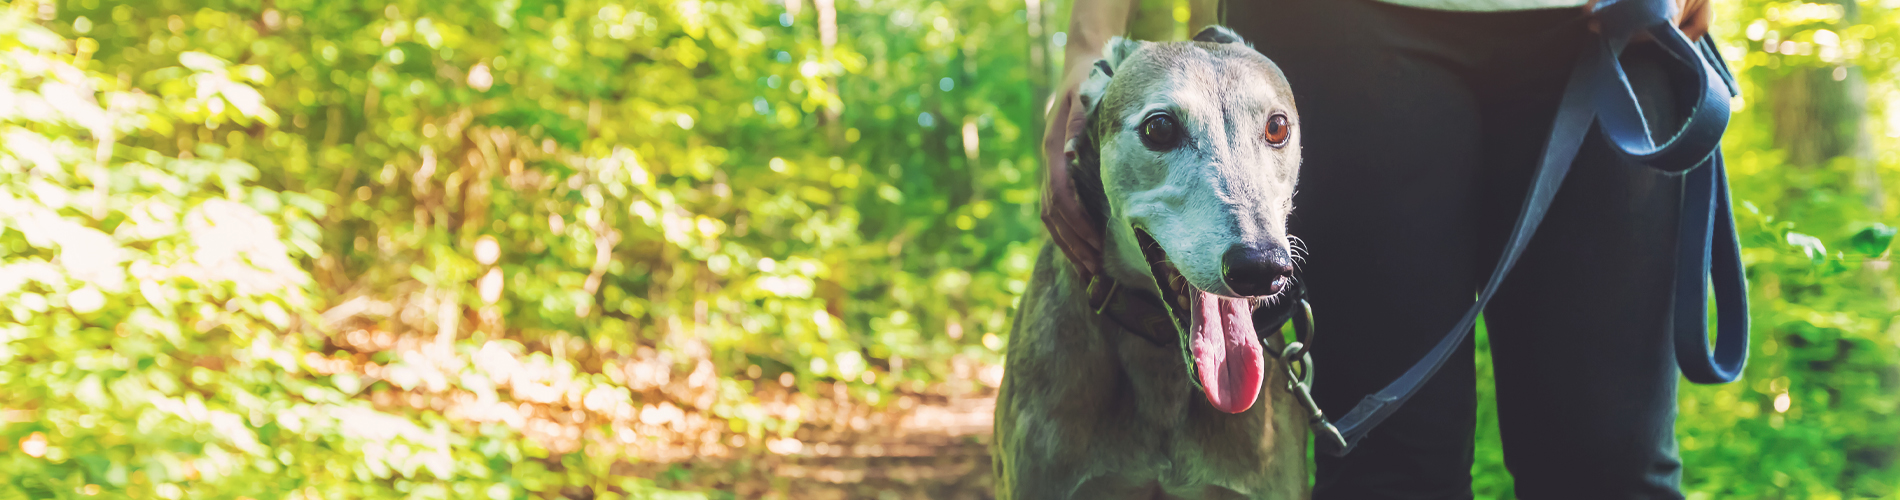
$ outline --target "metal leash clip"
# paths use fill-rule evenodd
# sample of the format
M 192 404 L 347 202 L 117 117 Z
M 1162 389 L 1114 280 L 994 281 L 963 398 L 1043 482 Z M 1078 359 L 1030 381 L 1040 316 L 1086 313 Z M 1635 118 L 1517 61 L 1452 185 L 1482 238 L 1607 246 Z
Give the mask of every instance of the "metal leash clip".
M 1300 311 L 1292 316 L 1296 337 L 1303 340 L 1289 343 L 1279 354 L 1280 362 L 1288 377 L 1288 390 L 1294 394 L 1307 415 L 1310 429 L 1323 442 L 1330 443 L 1334 449 L 1345 449 L 1346 442 L 1341 432 L 1328 420 L 1311 395 L 1310 385 L 1313 377 L 1313 366 L 1309 346 L 1314 339 L 1314 327 L 1311 306 L 1303 298 L 1299 303 Z

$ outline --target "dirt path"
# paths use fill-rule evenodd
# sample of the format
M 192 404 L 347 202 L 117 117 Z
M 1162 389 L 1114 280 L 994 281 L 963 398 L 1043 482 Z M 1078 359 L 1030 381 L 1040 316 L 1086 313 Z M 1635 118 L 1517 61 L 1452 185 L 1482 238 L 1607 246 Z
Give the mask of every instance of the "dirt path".
M 701 492 L 712 498 L 853 499 L 990 499 L 992 484 L 987 446 L 1002 368 L 953 359 L 950 379 L 914 390 L 876 393 L 886 404 L 872 404 L 845 382 L 817 382 L 800 391 L 789 377 L 755 379 L 746 401 L 724 401 L 715 365 L 706 359 L 683 363 L 651 348 L 641 348 L 633 356 L 608 359 L 574 357 L 572 363 L 492 342 L 468 357 L 419 334 L 401 335 L 364 329 L 341 336 L 335 343 L 344 349 L 330 356 L 312 354 L 304 360 L 319 375 L 348 372 L 368 380 L 437 380 L 404 390 L 381 383 L 361 396 L 379 409 L 393 413 L 430 410 L 462 424 L 501 423 L 519 431 L 556 456 L 579 453 L 614 463 L 609 468 L 614 477 L 646 479 L 667 490 Z M 492 389 L 478 393 L 445 382 L 474 376 L 492 381 Z M 391 350 L 399 361 L 383 366 L 370 361 L 369 354 Z M 593 491 L 578 488 L 560 493 L 571 499 L 593 499 Z M 605 373 L 611 384 L 583 381 L 576 373 Z M 791 432 L 756 427 L 797 422 Z M 546 464 L 562 468 L 560 459 Z
M 805 438 L 796 452 L 781 454 L 757 445 L 735 450 L 732 457 L 712 460 L 682 460 L 669 463 L 648 463 L 630 466 L 627 473 L 656 479 L 661 487 L 730 493 L 739 498 L 831 499 L 992 499 L 988 442 L 994 406 L 993 396 L 981 395 L 920 403 L 907 412 L 863 414 L 860 409 L 844 409 L 832 419 L 810 423 L 797 433 Z

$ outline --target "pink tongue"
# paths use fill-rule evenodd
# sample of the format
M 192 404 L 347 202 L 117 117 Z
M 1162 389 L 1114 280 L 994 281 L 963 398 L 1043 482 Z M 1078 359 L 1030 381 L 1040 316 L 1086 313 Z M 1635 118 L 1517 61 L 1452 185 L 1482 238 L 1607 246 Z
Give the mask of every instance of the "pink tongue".
M 1200 380 L 1210 403 L 1219 410 L 1230 413 L 1240 413 L 1250 408 L 1259 395 L 1264 377 L 1263 351 L 1251 320 L 1251 308 L 1247 299 L 1233 299 L 1195 290 L 1198 295 L 1194 303 L 1196 316 L 1190 338 L 1191 350 Z

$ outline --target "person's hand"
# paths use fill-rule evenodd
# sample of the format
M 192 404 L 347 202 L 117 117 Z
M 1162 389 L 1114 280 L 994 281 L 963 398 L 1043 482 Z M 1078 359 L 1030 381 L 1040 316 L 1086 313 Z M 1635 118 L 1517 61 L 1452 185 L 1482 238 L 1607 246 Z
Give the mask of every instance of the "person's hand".
M 1068 55 L 1062 79 L 1052 92 L 1046 115 L 1046 127 L 1043 142 L 1043 153 L 1049 165 L 1060 165 L 1067 161 L 1065 149 L 1069 141 L 1080 133 L 1085 121 L 1085 110 L 1080 102 L 1079 87 L 1087 79 L 1091 67 L 1100 55 L 1077 52 Z
M 1713 10 L 1710 0 L 1673 0 L 1678 9 L 1677 16 L 1674 21 L 1680 31 L 1691 41 L 1697 41 L 1704 36 L 1712 23 Z M 1588 12 L 1593 12 L 1600 0 L 1589 0 L 1584 9 Z M 1639 32 L 1636 36 L 1636 40 L 1647 40 L 1647 34 Z M 1591 28 L 1594 32 L 1598 29 L 1597 21 L 1591 20 Z
M 1079 88 L 1089 75 L 1094 63 L 1101 56 L 1096 53 L 1076 51 L 1067 54 L 1064 75 L 1052 94 L 1047 110 L 1043 152 L 1048 170 L 1048 186 L 1043 190 L 1042 218 L 1059 247 L 1080 270 L 1086 273 L 1094 273 L 1103 238 L 1082 210 L 1069 170 L 1075 154 L 1070 149 L 1073 138 L 1080 134 L 1086 123 L 1086 110 L 1080 99 Z

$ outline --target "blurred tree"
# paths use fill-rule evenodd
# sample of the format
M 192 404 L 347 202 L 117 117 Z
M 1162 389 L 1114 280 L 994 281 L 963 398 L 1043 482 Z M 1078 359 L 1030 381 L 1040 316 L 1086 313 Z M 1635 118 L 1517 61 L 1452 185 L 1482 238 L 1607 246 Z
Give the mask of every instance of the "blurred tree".
M 1857 0 L 1836 0 L 1815 4 L 1822 16 L 1803 18 L 1803 10 L 1790 9 L 1786 17 L 1776 16 L 1783 28 L 1815 28 L 1812 42 L 1784 40 L 1788 45 L 1764 41 L 1763 50 L 1769 50 L 1768 43 L 1774 43 L 1773 52 L 1791 50 L 1802 56 L 1813 51 L 1823 64 L 1787 68 L 1766 85 L 1769 91 L 1765 99 L 1774 110 L 1775 145 L 1788 151 L 1788 160 L 1795 165 L 1813 167 L 1837 158 L 1850 158 L 1855 164 L 1855 183 L 1863 192 L 1865 200 L 1877 210 L 1883 199 L 1874 162 L 1873 146 L 1866 122 L 1869 98 L 1866 79 L 1862 69 L 1846 62 L 1849 55 L 1839 35 L 1859 22 L 1861 8 Z
M 0 324 L 0 498 L 668 498 L 663 488 L 701 490 L 692 497 L 786 494 L 770 460 L 816 456 L 814 443 L 863 428 L 853 423 L 994 383 L 1003 332 L 1043 234 L 1037 216 L 1041 108 L 1064 41 L 1067 2 L 972 0 L 837 1 L 445 0 L 11 0 L 0 7 L 0 306 L 9 322 Z M 1722 498 L 1891 496 L 1900 488 L 1895 353 L 1891 239 L 1900 159 L 1895 5 L 1862 3 L 1856 20 L 1834 16 L 1830 3 L 1726 0 L 1716 32 L 1748 91 L 1727 141 L 1755 289 L 1756 355 L 1743 384 L 1685 388 L 1681 431 L 1691 493 Z M 1777 140 L 1773 81 L 1797 71 L 1831 76 L 1838 67 L 1864 79 L 1861 153 L 1819 153 L 1815 162 L 1791 160 L 1797 145 Z M 1180 38 L 1192 23 L 1182 2 L 1143 2 L 1155 12 L 1152 38 Z M 1495 456 L 1479 455 L 1481 495 L 1508 497 L 1508 477 Z
M 249 230 L 243 235 L 284 245 L 302 301 L 283 300 L 272 327 L 203 318 L 262 307 L 225 296 L 159 298 L 103 287 L 105 315 L 49 316 L 71 293 L 64 282 L 0 288 L 20 318 L 46 317 L 13 333 L 0 407 L 23 410 L 27 424 L 0 427 L 8 442 L 48 443 L 48 453 L 6 455 L 41 468 L 9 467 L 0 479 L 37 497 L 83 493 L 85 483 L 142 495 L 282 496 L 287 492 L 370 497 L 422 491 L 508 496 L 647 491 L 635 480 L 605 474 L 615 461 L 731 454 L 731 447 L 793 438 L 804 420 L 825 414 L 811 402 L 764 405 L 753 395 L 782 388 L 841 394 L 882 407 L 950 377 L 964 392 L 982 384 L 972 369 L 992 364 L 1041 229 L 1034 221 L 1036 101 L 1028 11 L 1014 3 L 859 2 L 385 1 L 365 2 L 178 0 L 123 2 L 11 1 L 9 42 L 90 73 L 107 90 L 151 101 L 118 136 L 86 135 L 29 113 L 3 155 L 31 165 L 26 144 L 50 143 L 60 162 L 8 173 L 8 189 L 60 186 L 85 204 L 49 204 L 46 211 L 109 236 L 128 230 L 114 206 L 145 200 L 111 182 L 157 182 L 174 195 L 144 203 L 184 218 L 205 198 L 245 203 L 285 233 Z M 179 464 L 219 461 L 218 478 L 130 462 L 122 475 L 97 465 L 174 448 L 130 414 L 104 416 L 67 397 L 73 383 L 111 386 L 143 372 L 105 372 L 92 379 L 60 369 L 96 352 L 69 345 L 74 330 L 109 332 L 116 326 L 131 335 L 155 327 L 199 333 L 141 353 L 169 372 L 156 378 L 229 377 L 249 381 L 242 396 L 191 386 L 165 395 L 249 419 L 221 426 L 277 437 L 263 446 L 177 449 Z M 368 422 L 426 429 L 428 448 L 392 441 L 359 453 L 346 425 L 290 435 L 253 416 L 299 405 L 321 414 L 340 404 L 374 411 Z M 0 264 L 76 266 L 11 220 L 0 239 L 16 247 Z M 0 65 L 21 96 L 45 92 L 36 64 Z M 291 367 L 240 363 L 257 342 L 233 337 L 270 339 Z M 121 163 L 186 173 L 176 162 L 234 173 L 167 181 Z M 200 313 L 165 322 L 126 319 L 162 303 Z M 90 431 L 63 422 L 90 413 L 113 424 Z M 43 477 L 77 482 L 49 489 Z M 245 478 L 279 476 L 270 486 Z

